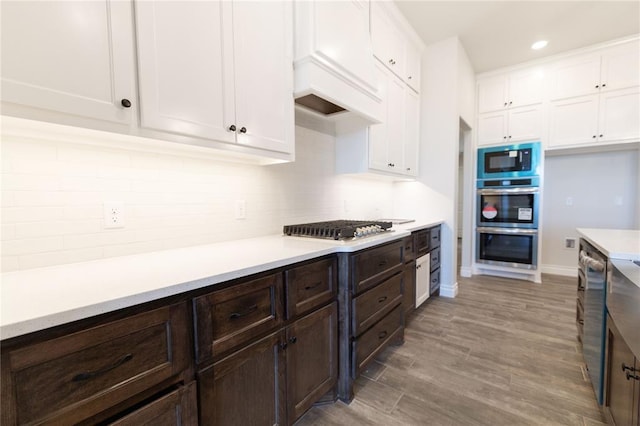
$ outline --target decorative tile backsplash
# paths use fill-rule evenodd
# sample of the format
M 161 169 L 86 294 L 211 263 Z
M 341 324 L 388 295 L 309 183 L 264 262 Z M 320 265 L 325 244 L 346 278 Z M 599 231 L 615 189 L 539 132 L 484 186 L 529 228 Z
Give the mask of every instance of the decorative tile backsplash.
M 83 145 L 62 140 L 55 142 L 31 141 L 3 138 L 1 145 L 2 168 L 1 195 L 1 255 L 3 272 L 117 256 L 280 233 L 284 224 L 340 218 L 377 218 L 392 215 L 393 183 L 385 180 L 374 180 L 334 174 L 335 137 L 296 126 L 296 162 L 263 167 L 182 156 L 138 152 Z M 104 229 L 104 202 L 124 204 L 124 228 Z M 236 199 L 246 202 L 246 219 L 235 219 Z

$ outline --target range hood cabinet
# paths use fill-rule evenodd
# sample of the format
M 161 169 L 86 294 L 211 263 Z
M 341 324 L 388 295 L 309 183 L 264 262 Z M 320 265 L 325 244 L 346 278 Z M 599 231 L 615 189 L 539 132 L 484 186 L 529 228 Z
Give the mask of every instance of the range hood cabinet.
M 381 122 L 382 114 L 381 99 L 378 93 L 374 62 L 369 31 L 369 1 L 325 1 L 311 1 L 295 2 L 295 24 L 294 95 L 297 105 L 306 110 L 310 110 L 322 117 L 335 118 L 341 121 L 355 115 L 361 122 L 372 124 Z

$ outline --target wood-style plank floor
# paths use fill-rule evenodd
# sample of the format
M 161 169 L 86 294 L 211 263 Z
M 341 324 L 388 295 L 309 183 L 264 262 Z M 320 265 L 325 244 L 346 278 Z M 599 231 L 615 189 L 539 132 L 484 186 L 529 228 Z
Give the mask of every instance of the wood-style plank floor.
M 596 426 L 604 422 L 587 375 L 576 337 L 575 315 L 576 279 L 544 274 L 542 284 L 477 275 L 471 279 L 459 278 L 459 295 L 454 299 L 435 297 L 430 299 L 407 320 L 404 345 L 386 349 L 357 381 L 354 400 L 348 405 L 341 402 L 313 407 L 297 422 L 297 426 L 310 425 L 560 425 Z

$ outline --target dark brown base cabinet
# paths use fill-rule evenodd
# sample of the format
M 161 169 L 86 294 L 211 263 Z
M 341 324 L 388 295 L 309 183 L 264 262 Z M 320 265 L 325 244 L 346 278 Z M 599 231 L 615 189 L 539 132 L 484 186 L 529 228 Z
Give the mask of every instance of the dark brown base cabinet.
M 610 423 L 617 426 L 640 426 L 640 360 L 636 358 L 616 327 L 612 318 L 608 315 L 607 320 L 606 354 L 605 365 L 605 393 L 604 410 Z
M 343 401 L 350 402 L 354 397 L 353 382 L 370 361 L 385 348 L 392 344 L 398 345 L 404 342 L 404 331 L 403 289 L 405 288 L 404 241 L 400 240 L 350 254 L 340 254 L 339 300 L 340 306 L 340 372 L 338 396 Z
M 2 425 L 31 424 L 92 424 L 99 423 L 134 424 L 145 418 L 158 420 L 154 424 L 172 424 L 179 419 L 182 424 L 196 424 L 196 400 L 192 385 L 190 329 L 186 303 L 182 302 L 84 328 L 71 325 L 55 336 L 27 337 L 3 343 L 2 350 Z
M 194 322 L 196 326 L 196 358 L 199 366 L 198 379 L 200 421 L 202 425 L 280 425 L 291 424 L 327 393 L 335 395 L 338 373 L 337 274 L 337 262 L 335 256 L 305 263 L 283 271 L 229 286 L 194 299 Z

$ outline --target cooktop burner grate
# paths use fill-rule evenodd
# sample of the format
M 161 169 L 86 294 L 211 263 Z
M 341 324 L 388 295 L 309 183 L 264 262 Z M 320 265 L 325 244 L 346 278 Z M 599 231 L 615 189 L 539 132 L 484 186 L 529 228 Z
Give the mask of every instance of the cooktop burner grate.
M 290 236 L 302 236 L 337 240 L 378 234 L 389 230 L 392 226 L 392 222 L 376 221 L 346 220 L 335 220 L 333 221 L 320 222 L 292 225 L 285 225 L 283 228 L 283 234 Z

